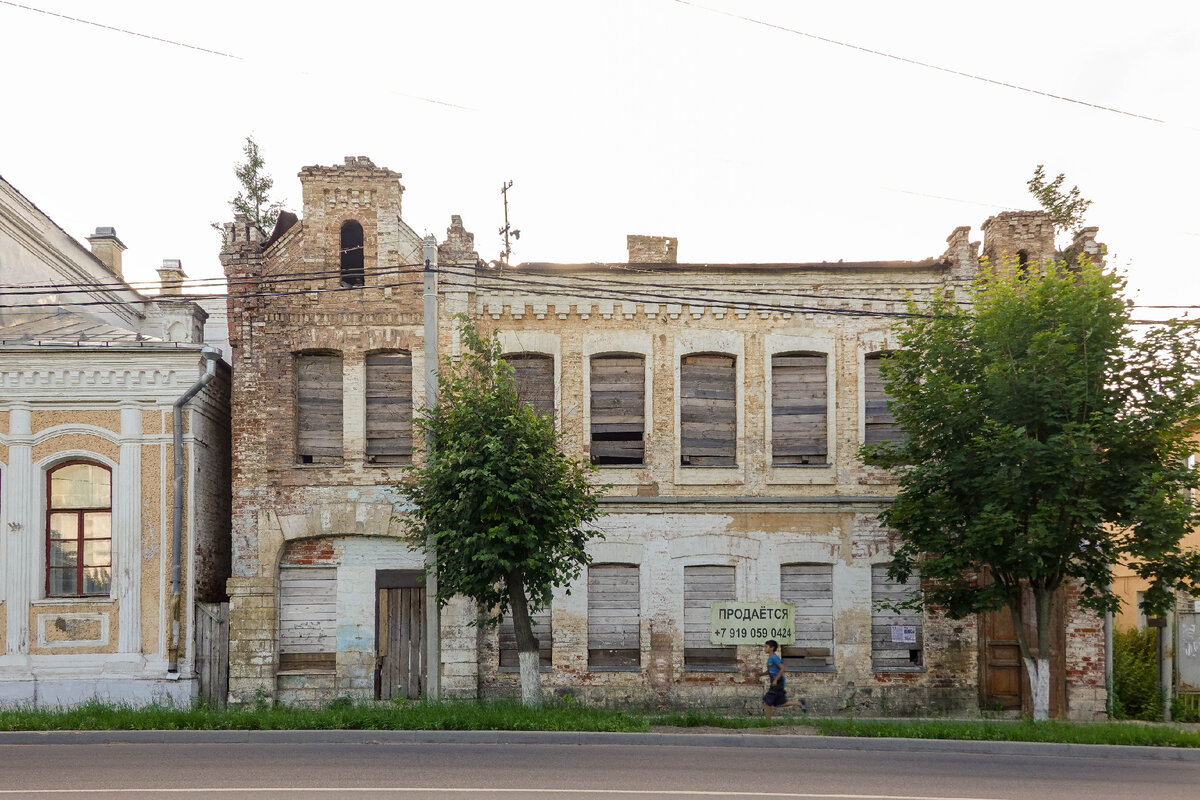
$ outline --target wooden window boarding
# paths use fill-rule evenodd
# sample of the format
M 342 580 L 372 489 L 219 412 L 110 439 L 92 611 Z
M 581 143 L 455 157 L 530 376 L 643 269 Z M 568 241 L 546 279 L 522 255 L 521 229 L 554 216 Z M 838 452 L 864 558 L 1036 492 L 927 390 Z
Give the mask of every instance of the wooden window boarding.
M 592 356 L 590 363 L 590 394 L 591 462 L 598 465 L 641 465 L 644 461 L 645 427 L 645 360 L 642 355 L 614 355 Z
M 775 466 L 828 464 L 828 426 L 827 355 L 814 353 L 788 353 L 772 356 L 772 461 Z
M 684 664 L 687 669 L 719 669 L 736 668 L 736 646 L 719 646 L 711 644 L 711 605 L 716 602 L 736 600 L 735 566 L 684 566 Z
M 554 359 L 552 355 L 537 353 L 515 353 L 502 356 L 513 367 L 513 377 L 517 396 L 521 401 L 530 405 L 540 412 L 554 416 L 555 409 Z
M 636 668 L 640 666 L 640 587 L 639 568 L 634 565 L 610 565 L 590 565 L 588 573 L 588 642 L 589 668 Z
M 336 568 L 308 568 L 284 567 L 280 569 L 279 610 L 279 670 L 284 671 L 334 670 L 336 660 Z
M 911 575 L 906 583 L 896 583 L 887 578 L 888 564 L 872 565 L 872 668 L 878 672 L 915 670 L 923 667 L 923 611 L 909 610 L 896 611 L 880 606 L 881 601 L 899 602 L 921 595 L 920 578 L 918 574 Z
M 805 671 L 825 671 L 834 668 L 833 596 L 832 587 L 832 564 L 788 564 L 781 566 L 781 601 L 793 604 L 795 609 L 795 644 L 780 649 L 788 670 Z
M 883 379 L 880 373 L 880 365 L 888 353 L 873 353 L 866 356 L 864 360 L 864 394 L 865 430 L 864 443 L 871 444 L 886 442 L 900 442 L 904 440 L 905 434 L 896 422 L 888 405 L 890 396 L 885 389 Z
M 531 616 L 532 632 L 538 644 L 539 668 L 548 669 L 552 667 L 552 633 L 551 608 L 546 608 Z M 499 668 L 504 671 L 519 670 L 519 661 L 514 624 L 510 614 L 501 620 L 498 633 L 499 647 Z
M 343 455 L 343 419 L 342 358 L 340 354 L 306 354 L 296 356 L 297 390 L 297 457 L 301 464 L 341 464 Z
M 366 459 L 370 464 L 411 464 L 412 450 L 412 362 L 409 352 L 370 353 L 366 358 Z
M 716 354 L 696 354 L 682 357 L 680 367 L 680 449 L 682 466 L 736 466 L 736 373 L 734 357 Z

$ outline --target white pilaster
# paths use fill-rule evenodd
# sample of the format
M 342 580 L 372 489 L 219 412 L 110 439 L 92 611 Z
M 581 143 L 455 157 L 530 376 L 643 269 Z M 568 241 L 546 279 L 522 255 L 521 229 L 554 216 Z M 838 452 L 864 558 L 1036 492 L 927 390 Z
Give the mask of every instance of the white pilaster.
M 29 654 L 29 605 L 35 594 L 39 580 L 44 580 L 38 546 L 42 542 L 40 497 L 44 496 L 32 463 L 31 413 L 29 407 L 10 407 L 9 464 L 6 477 L 8 502 L 5 529 L 0 532 L 5 538 L 5 553 L 4 574 L 6 586 L 6 653 L 12 655 Z
M 121 407 L 120 465 L 113 491 L 112 505 L 113 511 L 113 592 L 119 603 L 118 653 L 139 653 L 141 649 L 141 589 L 140 585 L 141 535 L 140 493 L 142 477 L 141 458 L 142 436 L 142 409 L 134 404 Z

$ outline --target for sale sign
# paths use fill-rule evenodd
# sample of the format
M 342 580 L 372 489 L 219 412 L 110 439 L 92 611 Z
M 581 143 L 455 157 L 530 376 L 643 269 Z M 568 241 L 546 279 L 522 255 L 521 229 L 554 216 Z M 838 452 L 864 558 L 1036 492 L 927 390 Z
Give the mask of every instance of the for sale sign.
M 793 604 L 778 602 L 718 602 L 712 604 L 710 626 L 712 645 L 762 645 L 768 640 L 776 640 L 781 646 L 793 644 L 795 640 L 795 613 Z

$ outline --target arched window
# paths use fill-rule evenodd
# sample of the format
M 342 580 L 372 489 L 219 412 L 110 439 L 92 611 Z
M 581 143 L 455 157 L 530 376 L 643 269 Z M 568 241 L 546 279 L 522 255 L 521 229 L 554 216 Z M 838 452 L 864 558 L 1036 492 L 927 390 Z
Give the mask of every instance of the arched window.
M 46 596 L 108 596 L 111 584 L 111 471 L 103 465 L 87 462 L 68 462 L 50 471 L 47 477 L 47 557 Z
M 361 224 L 354 220 L 348 220 L 342 225 L 340 233 L 340 261 L 341 279 L 344 284 L 361 287 L 364 283 L 364 233 Z

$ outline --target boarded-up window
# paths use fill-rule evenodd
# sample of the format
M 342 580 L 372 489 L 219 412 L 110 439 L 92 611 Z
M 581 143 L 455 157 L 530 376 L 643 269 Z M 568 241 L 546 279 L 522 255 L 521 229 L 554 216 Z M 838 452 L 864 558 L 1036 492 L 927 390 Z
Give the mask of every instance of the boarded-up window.
M 893 610 L 880 605 L 884 602 L 901 602 L 920 596 L 920 578 L 918 574 L 911 575 L 906 583 L 896 583 L 887 578 L 888 565 L 872 565 L 872 663 L 875 671 L 903 671 L 921 667 L 923 663 L 923 612 L 919 610 Z
M 640 590 L 639 567 L 630 565 L 591 565 L 588 572 L 588 641 L 589 667 L 640 667 Z
M 832 566 L 819 564 L 791 564 L 781 566 L 781 601 L 794 604 L 795 613 L 795 644 L 783 647 L 781 653 L 789 670 L 818 670 L 833 667 L 834 661 Z
M 368 462 L 380 464 L 406 464 L 411 462 L 412 444 L 412 377 L 411 356 L 408 352 L 372 353 L 366 357 L 366 457 Z
M 590 365 L 591 419 L 591 459 L 593 464 L 610 465 L 626 464 L 631 465 L 642 464 L 644 455 L 645 409 L 645 382 L 644 359 L 641 355 L 607 355 L 592 357 Z
M 302 463 L 315 464 L 340 463 L 343 455 L 342 434 L 343 412 L 342 375 L 342 357 L 334 354 L 299 354 L 296 359 L 297 385 L 297 418 L 298 422 L 297 449 L 298 460 Z
M 684 660 L 686 668 L 720 668 L 736 666 L 736 646 L 719 646 L 711 644 L 711 607 L 714 602 L 731 601 L 736 599 L 735 568 L 731 566 L 685 566 L 684 571 Z
M 731 356 L 711 354 L 686 355 L 681 359 L 680 378 L 681 464 L 685 466 L 734 466 L 736 455 L 736 382 L 735 359 Z
M 502 356 L 512 367 L 516 392 L 520 400 L 547 414 L 553 415 L 555 411 L 554 360 L 550 355 L 534 353 L 518 353 Z
M 279 670 L 334 670 L 336 657 L 336 568 L 289 568 L 285 567 L 280 569 L 279 647 L 280 653 Z
M 827 356 L 823 354 L 801 353 L 789 353 L 772 356 L 772 461 L 776 465 L 824 464 L 828 462 L 827 431 L 828 405 L 827 376 Z
M 891 396 L 886 392 L 880 370 L 881 361 L 888 356 L 885 352 L 866 355 L 864 362 L 865 444 L 873 444 L 890 441 L 895 442 L 903 441 L 905 437 L 902 430 L 897 424 L 888 405 Z
M 539 667 L 549 669 L 552 664 L 552 633 L 551 610 L 547 608 L 531 616 L 533 635 L 538 644 Z M 511 615 L 503 617 L 499 627 L 499 665 L 502 670 L 512 670 L 519 669 L 519 660 L 514 625 Z

